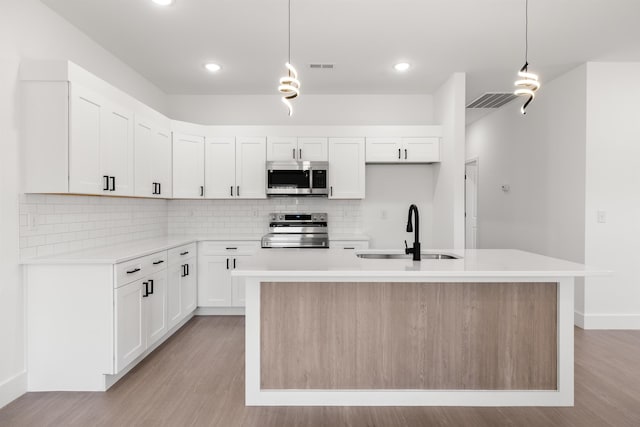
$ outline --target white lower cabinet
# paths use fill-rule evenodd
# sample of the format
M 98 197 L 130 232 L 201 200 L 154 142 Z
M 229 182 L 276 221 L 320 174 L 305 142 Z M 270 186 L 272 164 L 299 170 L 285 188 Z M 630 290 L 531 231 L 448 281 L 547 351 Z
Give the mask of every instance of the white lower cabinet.
M 116 372 L 118 372 L 142 354 L 146 348 L 146 316 L 143 299 L 145 286 L 142 280 L 138 280 L 115 290 L 115 327 L 116 343 L 115 352 Z
M 115 331 L 116 339 L 115 358 L 116 362 L 115 371 L 119 372 L 165 335 L 168 329 L 167 314 L 167 270 L 163 268 L 145 277 L 115 289 Z
M 200 267 L 198 275 L 198 307 L 245 307 L 245 299 L 244 280 L 236 278 L 231 276 L 231 271 L 239 267 L 246 258 L 259 250 L 260 242 L 246 241 L 227 241 L 223 242 L 200 242 L 198 263 Z
M 197 305 L 197 268 L 196 263 L 195 244 L 193 251 L 179 251 L 175 255 L 169 254 L 168 281 L 167 292 L 168 296 L 167 301 L 167 310 L 168 328 L 170 329 L 179 323 L 196 309 Z

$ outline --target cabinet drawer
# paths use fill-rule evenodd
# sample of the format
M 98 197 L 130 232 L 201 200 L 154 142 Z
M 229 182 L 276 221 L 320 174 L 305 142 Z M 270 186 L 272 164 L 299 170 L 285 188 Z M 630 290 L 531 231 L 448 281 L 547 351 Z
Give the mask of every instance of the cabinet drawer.
M 125 262 L 116 264 L 115 269 L 116 278 L 115 285 L 116 288 L 132 282 L 166 268 L 167 262 L 167 251 L 162 251 L 157 253 Z
M 260 241 L 206 241 L 200 243 L 200 254 L 205 255 L 221 255 L 225 256 L 242 255 L 251 255 L 260 249 Z
M 185 245 L 181 246 L 168 250 L 168 258 L 169 264 L 182 263 L 189 259 L 194 258 L 197 254 L 197 247 L 196 243 L 192 243 Z

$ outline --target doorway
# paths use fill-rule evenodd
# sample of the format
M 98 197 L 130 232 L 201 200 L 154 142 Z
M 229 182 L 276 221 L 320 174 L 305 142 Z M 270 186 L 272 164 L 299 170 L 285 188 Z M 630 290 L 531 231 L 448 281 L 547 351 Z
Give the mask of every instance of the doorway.
M 477 234 L 478 236 L 478 221 L 477 217 L 478 195 L 478 159 L 476 158 L 465 161 L 465 249 L 476 249 L 478 245 Z

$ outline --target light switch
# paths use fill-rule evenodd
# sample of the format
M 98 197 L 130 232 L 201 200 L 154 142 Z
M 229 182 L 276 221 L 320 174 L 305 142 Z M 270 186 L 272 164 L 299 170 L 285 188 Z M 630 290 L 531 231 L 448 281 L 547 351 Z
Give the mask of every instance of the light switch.
M 598 210 L 597 213 L 597 222 L 600 223 L 606 223 L 606 211 L 600 210 Z

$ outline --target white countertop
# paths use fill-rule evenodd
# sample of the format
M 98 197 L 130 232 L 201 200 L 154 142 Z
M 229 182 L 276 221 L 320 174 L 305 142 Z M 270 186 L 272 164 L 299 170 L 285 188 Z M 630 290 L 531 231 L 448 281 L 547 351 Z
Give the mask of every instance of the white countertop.
M 23 258 L 20 263 L 24 265 L 45 264 L 116 264 L 194 242 L 207 241 L 260 241 L 262 235 L 243 234 L 245 235 L 207 235 L 186 237 L 182 236 L 170 236 L 152 239 L 136 241 L 60 254 L 28 258 Z M 360 234 L 337 234 L 330 236 L 330 240 L 369 240 L 368 236 Z
M 345 250 L 272 249 L 259 252 L 242 263 L 242 267 L 232 271 L 232 276 L 262 278 L 287 277 L 465 277 L 575 277 L 609 273 L 605 271 L 591 270 L 584 265 L 518 250 L 431 250 L 422 252 L 430 252 L 456 254 L 464 258 L 451 260 L 423 260 L 419 262 L 402 259 L 364 259 L 356 257 L 356 253 L 403 253 L 399 250 L 364 250 L 345 253 Z

